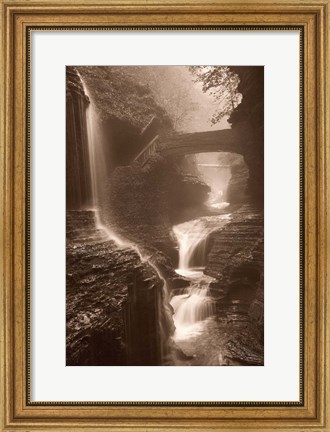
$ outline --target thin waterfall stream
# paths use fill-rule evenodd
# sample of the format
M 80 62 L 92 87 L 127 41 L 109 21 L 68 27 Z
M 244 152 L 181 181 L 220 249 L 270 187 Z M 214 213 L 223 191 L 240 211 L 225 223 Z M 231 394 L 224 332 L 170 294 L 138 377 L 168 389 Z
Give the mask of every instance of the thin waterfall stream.
M 103 237 L 114 242 L 118 248 L 126 248 L 133 249 L 138 255 L 142 263 L 147 263 L 154 271 L 162 282 L 163 297 L 163 306 L 164 313 L 160 313 L 159 327 L 162 340 L 162 346 L 165 342 L 166 336 L 165 337 L 167 323 L 166 322 L 168 318 L 172 313 L 169 306 L 169 299 L 167 282 L 156 265 L 152 260 L 151 256 L 145 253 L 139 248 L 137 244 L 133 243 L 119 235 L 102 221 L 102 207 L 105 196 L 105 187 L 107 183 L 107 171 L 105 163 L 105 141 L 102 135 L 100 126 L 98 122 L 98 116 L 94 104 L 82 79 L 84 90 L 90 101 L 90 104 L 86 111 L 88 141 L 89 159 L 91 182 L 92 208 L 94 212 L 95 222 L 96 228 L 102 233 Z

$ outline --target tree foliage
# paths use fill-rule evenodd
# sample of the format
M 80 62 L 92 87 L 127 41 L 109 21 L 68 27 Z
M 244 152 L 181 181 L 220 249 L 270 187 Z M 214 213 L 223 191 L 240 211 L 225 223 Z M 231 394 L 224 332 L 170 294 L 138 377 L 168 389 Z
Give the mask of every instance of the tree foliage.
M 153 96 L 155 101 L 164 109 L 171 120 L 174 129 L 182 131 L 192 119 L 194 114 L 199 108 L 198 94 L 192 84 L 191 76 L 188 71 L 188 68 L 181 66 L 135 66 L 130 68 L 131 75 L 142 84 L 146 86 Z
M 229 67 L 223 66 L 192 66 L 188 68 L 194 77 L 194 82 L 201 82 L 203 92 L 211 95 L 218 104 L 220 106 L 213 115 L 211 119 L 211 123 L 214 124 L 218 123 L 224 116 L 229 116 L 240 103 L 242 99 L 242 95 L 238 92 L 237 88 L 239 83 L 239 79 L 238 75 L 231 71 Z
M 156 101 L 147 85 L 145 81 L 137 79 L 132 72 L 133 67 L 111 66 L 80 66 L 76 68 L 87 87 L 89 95 L 96 106 L 101 120 L 106 120 L 110 118 L 116 118 L 123 121 L 127 121 L 131 124 L 141 129 L 150 121 L 151 117 L 155 115 L 165 122 L 171 120 L 165 109 Z

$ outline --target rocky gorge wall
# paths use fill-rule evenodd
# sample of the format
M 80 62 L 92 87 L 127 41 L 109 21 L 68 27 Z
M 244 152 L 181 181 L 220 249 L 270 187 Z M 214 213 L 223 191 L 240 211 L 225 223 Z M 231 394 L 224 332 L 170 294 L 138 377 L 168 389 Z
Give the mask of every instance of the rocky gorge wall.
M 243 160 L 231 165 L 231 177 L 228 186 L 226 196 L 226 201 L 230 203 L 231 205 L 236 204 L 243 204 L 249 201 L 249 197 L 247 191 L 249 179 L 249 170 Z
M 246 188 L 242 188 L 246 174 L 246 167 L 241 165 L 232 167 L 232 178 L 228 188 L 228 200 L 232 205 L 232 221 L 222 229 L 212 233 L 210 241 L 211 246 L 207 261 L 205 273 L 216 278 L 216 282 L 212 284 L 212 294 L 216 298 L 218 314 L 227 316 L 227 330 L 224 336 L 226 340 L 224 354 L 228 360 L 228 364 L 245 364 L 263 364 L 264 336 L 264 211 L 263 207 L 264 199 L 264 67 L 230 67 L 234 72 L 238 74 L 240 82 L 237 90 L 243 95 L 242 101 L 230 116 L 228 122 L 232 124 L 232 128 L 249 137 L 242 152 L 248 171 L 248 180 Z
M 120 248 L 101 231 L 95 228 L 95 215 L 93 211 L 70 211 L 67 215 L 67 233 L 66 328 L 67 366 L 131 365 L 160 365 L 168 349 L 168 341 L 174 330 L 171 314 L 165 312 L 164 305 L 166 301 L 163 282 L 152 267 L 147 262 L 142 262 L 137 252 L 128 247 Z
M 216 300 L 218 315 L 227 317 L 225 355 L 230 363 L 237 361 L 249 364 L 263 364 L 264 328 L 264 215 L 261 209 L 250 204 L 245 204 L 232 214 L 232 220 L 223 229 L 213 232 L 210 237 L 211 246 L 207 261 L 205 273 L 217 280 L 211 284 L 212 295 Z
M 90 204 L 91 194 L 91 183 L 89 165 L 88 136 L 86 118 L 86 110 L 89 105 L 89 100 L 85 93 L 81 79 L 74 68 L 67 68 L 66 79 L 66 204 L 69 209 L 79 209 Z
M 256 205 L 263 206 L 264 196 L 264 67 L 231 66 L 230 69 L 238 75 L 240 80 L 237 90 L 243 96 L 242 101 L 232 113 L 228 120 L 232 127 L 243 135 L 247 137 L 242 154 L 249 169 L 249 179 L 247 192 L 250 198 Z

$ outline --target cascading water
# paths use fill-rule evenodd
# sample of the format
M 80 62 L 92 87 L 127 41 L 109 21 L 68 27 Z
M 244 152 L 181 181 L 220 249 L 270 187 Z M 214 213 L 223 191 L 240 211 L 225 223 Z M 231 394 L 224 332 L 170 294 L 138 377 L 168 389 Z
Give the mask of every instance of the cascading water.
M 91 204 L 95 214 L 95 221 L 97 229 L 105 229 L 101 222 L 100 211 L 101 204 L 104 192 L 103 188 L 107 180 L 107 172 L 105 162 L 103 144 L 103 138 L 101 134 L 101 129 L 98 123 L 98 117 L 91 99 L 89 97 L 90 103 L 86 111 L 89 159 L 90 165 L 91 187 Z M 88 95 L 86 87 L 84 86 L 85 93 Z M 117 242 L 116 238 L 112 239 Z
M 177 239 L 179 248 L 179 266 L 176 272 L 190 281 L 189 287 L 185 288 L 181 294 L 174 296 L 171 300 L 171 304 L 174 310 L 174 321 L 176 328 L 174 339 L 178 340 L 191 337 L 201 332 L 203 327 L 203 321 L 214 314 L 215 310 L 214 302 L 209 291 L 209 285 L 215 279 L 203 273 L 206 263 L 209 234 L 229 221 L 230 215 L 225 215 L 213 217 L 205 217 L 174 226 L 173 231 Z
M 208 236 L 216 227 L 212 223 L 208 223 L 207 218 L 201 218 L 184 223 L 173 227 L 173 231 L 178 241 L 179 247 L 179 271 L 183 272 L 196 267 L 205 267 L 206 251 Z
M 162 299 L 162 306 L 163 310 L 160 313 L 160 320 L 159 324 L 160 332 L 160 336 L 162 340 L 161 346 L 163 351 L 167 339 L 166 335 L 167 331 L 169 317 L 171 317 L 172 313 L 169 306 L 169 300 L 167 283 L 154 262 L 152 262 L 152 257 L 142 252 L 136 244 L 130 242 L 126 239 L 116 233 L 102 222 L 101 212 L 105 197 L 105 191 L 108 178 L 108 174 L 106 164 L 106 142 L 103 137 L 96 110 L 87 88 L 81 77 L 80 77 L 83 84 L 84 90 L 90 101 L 89 105 L 86 112 L 90 171 L 91 181 L 91 203 L 95 216 L 95 227 L 100 230 L 105 238 L 114 242 L 118 248 L 128 248 L 132 249 L 136 252 L 143 263 L 147 263 L 155 271 L 162 283 L 163 288 Z

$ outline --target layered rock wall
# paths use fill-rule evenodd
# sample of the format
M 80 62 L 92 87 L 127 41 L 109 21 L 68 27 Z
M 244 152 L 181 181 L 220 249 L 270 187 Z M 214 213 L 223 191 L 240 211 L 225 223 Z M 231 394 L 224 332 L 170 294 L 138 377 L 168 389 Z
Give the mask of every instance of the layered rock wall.
M 251 304 L 259 284 L 263 282 L 263 275 L 264 257 L 263 212 L 249 205 L 245 205 L 233 214 L 231 222 L 222 229 L 212 233 L 212 249 L 208 255 L 207 266 L 205 272 L 218 280 L 218 284 L 225 293 L 227 299 L 233 298 L 237 294 L 241 293 L 247 303 Z
M 171 314 L 163 308 L 165 303 L 163 282 L 149 264 L 141 262 L 139 255 L 131 248 L 118 248 L 103 232 L 95 228 L 94 211 L 68 211 L 67 216 L 67 269 L 66 292 L 66 362 L 67 366 L 130 365 L 159 365 L 166 354 L 169 338 L 174 329 Z
M 84 91 L 82 82 L 75 68 L 68 67 L 66 75 L 66 201 L 68 209 L 80 209 L 90 204 L 91 198 L 91 181 L 89 163 L 88 138 L 86 115 L 86 110 L 89 104 L 89 100 Z
M 248 138 L 245 143 L 244 150 L 242 153 L 250 173 L 248 185 L 248 192 L 251 201 L 258 205 L 262 205 L 264 198 L 264 67 L 231 66 L 230 68 L 239 76 L 240 82 L 237 89 L 243 96 L 242 101 L 233 112 L 229 118 L 228 122 L 232 124 L 232 129 L 235 130 L 243 136 L 247 136 Z
M 243 204 L 248 202 L 248 197 L 247 190 L 249 178 L 249 170 L 243 160 L 238 163 L 231 165 L 231 177 L 229 181 L 226 196 L 226 201 L 231 204 Z
M 212 246 L 208 256 L 205 273 L 217 279 L 211 286 L 212 295 L 217 299 L 217 306 L 220 316 L 227 316 L 228 338 L 226 345 L 226 354 L 229 360 L 249 364 L 263 364 L 264 310 L 264 223 L 263 212 L 257 207 L 246 204 L 233 214 L 232 221 L 222 229 L 211 234 Z

